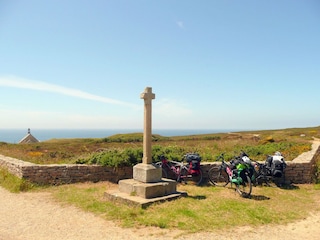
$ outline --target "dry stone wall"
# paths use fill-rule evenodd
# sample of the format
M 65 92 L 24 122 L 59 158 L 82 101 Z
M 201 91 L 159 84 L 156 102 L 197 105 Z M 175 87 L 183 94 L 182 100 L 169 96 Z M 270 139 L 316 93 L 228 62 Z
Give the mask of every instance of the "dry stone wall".
M 69 164 L 60 164 L 40 165 L 22 161 L 18 159 L 13 158 L 0 155 L 0 167 L 7 169 L 11 173 L 17 176 L 38 184 L 47 184 L 56 185 L 61 184 L 81 182 L 92 181 L 92 182 L 103 181 L 117 182 L 122 179 L 132 178 L 132 167 L 119 167 L 121 168 L 106 167 L 95 165 Z
M 64 165 L 60 164 L 44 165 L 40 165 L 27 162 L 17 159 L 1 155 L 0 156 L 0 167 L 6 169 L 11 173 L 17 176 L 38 184 L 50 184 L 54 185 L 90 181 L 94 182 L 103 181 L 117 182 L 122 179 L 129 179 L 133 177 L 132 167 L 119 167 L 121 168 L 106 167 L 95 165 L 69 164 Z M 320 161 L 320 149 L 319 144 L 313 147 L 313 150 L 305 154 L 303 154 L 296 159 L 287 162 L 286 175 L 286 180 L 291 183 L 301 184 L 302 183 L 311 183 L 315 182 L 317 170 L 315 162 Z M 208 170 L 214 165 L 220 163 L 202 163 L 201 167 L 206 178 Z
M 318 169 L 317 168 L 317 162 L 320 162 L 320 141 L 318 140 L 313 142 L 311 150 L 302 154 L 292 161 L 291 161 L 287 163 L 286 174 L 286 178 L 294 183 L 309 183 L 314 182 L 316 181 Z

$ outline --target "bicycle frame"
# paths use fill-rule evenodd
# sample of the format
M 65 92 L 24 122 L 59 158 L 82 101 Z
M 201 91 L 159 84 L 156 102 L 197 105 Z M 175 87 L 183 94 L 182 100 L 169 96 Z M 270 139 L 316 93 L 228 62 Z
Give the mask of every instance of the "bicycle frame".
M 241 169 L 231 169 L 230 165 L 226 164 L 223 159 L 223 163 L 224 163 L 226 167 L 226 171 L 229 177 L 229 182 L 231 182 L 231 188 L 233 183 L 234 185 L 235 183 L 236 189 L 235 189 L 239 194 L 240 196 L 245 197 L 250 197 L 252 189 L 251 180 L 249 176 L 249 172 L 247 168 Z M 248 187 L 248 191 L 247 189 Z
M 163 157 L 162 159 L 161 157 L 161 166 L 158 161 L 158 163 L 155 163 L 164 169 L 169 170 L 174 173 L 177 177 L 180 175 L 182 165 L 183 165 L 182 163 L 174 161 L 170 161 Z M 165 177 L 167 177 L 166 175 Z
M 189 163 L 185 165 L 183 162 L 179 162 L 170 160 L 170 161 L 163 156 L 161 157 L 160 158 L 161 162 L 158 162 L 155 164 L 162 168 L 162 174 L 164 178 L 172 178 L 176 180 L 178 182 L 182 182 L 187 183 L 188 179 L 193 181 L 198 185 L 201 183 L 203 175 L 201 169 L 196 170 L 192 170 Z M 171 176 L 170 177 L 170 173 L 172 173 Z M 172 176 L 173 173 L 174 176 Z
M 255 179 L 252 179 L 253 183 L 256 185 L 261 185 L 265 184 L 270 187 L 275 187 L 279 184 L 276 180 L 272 175 L 271 170 L 271 168 L 266 165 L 268 164 L 256 162 L 254 164 L 255 171 L 254 173 Z
M 230 182 L 232 186 L 232 183 L 238 184 L 237 183 L 235 180 L 234 182 L 234 173 L 230 166 L 231 165 L 228 165 L 223 159 L 222 161 L 221 168 L 225 170 L 229 178 L 228 184 Z
M 156 162 L 155 165 L 162 168 L 162 177 L 164 178 L 168 178 L 178 180 L 180 177 L 181 169 L 183 165 L 183 163 L 174 161 L 170 161 L 166 158 L 164 156 L 160 156 L 160 162 Z
M 214 166 L 208 171 L 208 175 L 209 179 L 215 186 L 219 186 L 224 187 L 231 183 L 231 188 L 233 183 L 235 184 L 236 188 L 235 190 L 243 197 L 250 197 L 252 189 L 252 187 L 251 180 L 249 176 L 249 172 L 247 168 L 239 169 L 236 170 L 231 168 L 231 166 L 224 161 L 223 154 L 219 156 L 217 160 L 221 159 L 222 160 L 221 165 L 218 169 Z M 237 173 L 235 176 L 235 172 Z

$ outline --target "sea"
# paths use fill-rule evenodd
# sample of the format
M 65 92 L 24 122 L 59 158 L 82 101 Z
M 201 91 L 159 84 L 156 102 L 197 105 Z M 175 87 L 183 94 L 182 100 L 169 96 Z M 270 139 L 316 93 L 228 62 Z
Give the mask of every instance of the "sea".
M 85 138 L 102 138 L 109 137 L 116 134 L 142 133 L 143 129 L 30 129 L 30 133 L 41 142 L 52 139 L 62 139 Z M 221 133 L 240 131 L 233 129 L 219 129 L 221 130 L 213 129 L 153 129 L 151 134 L 158 134 L 162 136 L 170 137 L 175 136 L 184 136 L 204 134 Z M 18 143 L 22 139 L 28 134 L 28 129 L 0 129 L 0 142 L 14 143 Z

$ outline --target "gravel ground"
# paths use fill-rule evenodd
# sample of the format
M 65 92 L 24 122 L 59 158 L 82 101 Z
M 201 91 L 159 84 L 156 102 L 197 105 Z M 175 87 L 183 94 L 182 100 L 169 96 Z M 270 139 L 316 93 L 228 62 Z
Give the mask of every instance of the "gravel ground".
M 320 239 L 320 212 L 311 212 L 309 217 L 300 221 L 284 225 L 279 225 L 273 226 L 267 225 L 253 228 L 251 227 L 232 229 L 230 231 L 210 233 L 211 232 L 204 232 L 184 235 L 180 230 L 167 230 L 155 228 L 141 228 L 137 229 L 121 228 L 115 223 L 104 220 L 90 213 L 78 209 L 72 206 L 62 206 L 54 201 L 49 193 L 25 193 L 13 194 L 0 187 L 0 240 L 83 240 L 88 239 L 92 240 L 113 239 L 135 240 L 142 239 L 157 239 L 161 240 L 166 239 L 217 239 L 221 240 L 232 239 L 254 239 L 267 240 L 274 239 L 289 240 L 302 239 L 307 240 Z M 318 140 L 312 146 L 318 148 L 320 144 Z

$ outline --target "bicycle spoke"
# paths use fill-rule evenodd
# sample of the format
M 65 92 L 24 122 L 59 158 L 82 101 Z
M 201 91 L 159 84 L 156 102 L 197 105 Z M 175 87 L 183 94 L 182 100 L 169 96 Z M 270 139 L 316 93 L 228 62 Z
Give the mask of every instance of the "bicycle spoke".
M 250 197 L 252 189 L 252 184 L 249 176 L 246 176 L 246 180 L 241 184 L 237 184 L 236 187 L 236 191 L 241 195 L 239 196 L 246 197 Z
M 203 177 L 203 174 L 201 169 L 199 169 L 198 173 L 191 174 L 186 166 L 183 166 L 181 171 L 180 178 L 181 183 L 183 183 L 193 185 L 200 185 L 202 181 Z
M 211 168 L 208 173 L 208 177 L 211 183 L 215 185 L 216 186 L 225 187 L 229 182 L 229 178 L 225 170 L 218 166 L 215 166 Z

